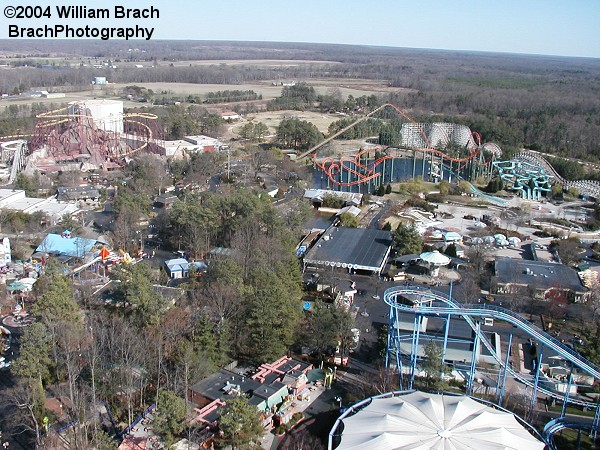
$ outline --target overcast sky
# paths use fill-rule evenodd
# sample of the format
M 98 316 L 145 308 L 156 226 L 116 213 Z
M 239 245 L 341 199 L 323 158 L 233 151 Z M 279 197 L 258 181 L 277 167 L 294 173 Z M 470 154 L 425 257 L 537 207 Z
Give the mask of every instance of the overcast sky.
M 27 5 L 85 5 L 89 8 L 112 8 L 115 4 L 130 7 L 149 7 L 153 5 L 160 10 L 160 19 L 68 21 L 70 25 L 117 26 L 142 26 L 155 28 L 152 39 L 185 39 L 333 43 L 404 47 L 539 54 L 573 56 L 600 57 L 600 0 L 366 0 L 310 0 L 288 1 L 258 0 L 158 0 L 151 1 L 133 0 L 59 0 L 31 1 Z M 63 22 L 56 19 L 41 21 L 9 20 L 1 16 L 0 38 L 8 38 L 8 23 L 23 26 L 39 26 L 46 23 Z M 24 0 L 6 0 L 3 4 L 17 5 Z

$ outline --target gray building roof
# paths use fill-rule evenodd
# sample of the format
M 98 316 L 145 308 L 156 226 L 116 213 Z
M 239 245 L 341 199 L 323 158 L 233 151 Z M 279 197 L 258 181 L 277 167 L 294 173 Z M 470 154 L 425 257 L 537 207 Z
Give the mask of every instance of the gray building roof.
M 272 403 L 279 403 L 282 397 L 281 392 L 285 390 L 287 396 L 287 387 L 284 383 L 275 380 L 270 382 L 261 383 L 251 378 L 234 373 L 225 369 L 222 369 L 190 387 L 192 391 L 212 401 L 218 399 L 226 402 L 228 398 L 243 394 L 249 396 L 249 402 L 256 406 L 261 405 L 264 401 L 267 407 L 273 406 Z
M 576 270 L 562 264 L 507 258 L 498 258 L 495 263 L 495 272 L 498 284 L 511 284 L 525 286 L 531 286 L 532 288 L 543 289 L 557 288 L 570 290 L 574 292 L 585 292 L 588 290 L 582 284 Z
M 170 206 L 171 205 L 175 202 L 179 200 L 177 196 L 173 194 L 169 193 L 164 193 L 156 196 L 154 200 L 154 203 L 166 206 Z
M 91 186 L 76 186 L 72 187 L 60 186 L 57 189 L 57 196 L 58 200 L 63 201 L 71 201 L 91 199 L 96 199 L 100 198 L 100 193 L 95 187 Z
M 311 264 L 349 268 L 363 270 L 378 271 L 382 270 L 392 245 L 392 234 L 388 231 L 370 229 L 335 227 L 330 227 L 307 253 L 304 259 L 304 264 Z
M 226 385 L 238 385 L 243 393 L 257 389 L 261 387 L 261 383 L 253 380 L 249 377 L 245 377 L 230 371 L 222 369 L 215 373 L 195 384 L 191 388 L 191 390 L 202 395 L 211 400 L 230 398 L 224 389 Z

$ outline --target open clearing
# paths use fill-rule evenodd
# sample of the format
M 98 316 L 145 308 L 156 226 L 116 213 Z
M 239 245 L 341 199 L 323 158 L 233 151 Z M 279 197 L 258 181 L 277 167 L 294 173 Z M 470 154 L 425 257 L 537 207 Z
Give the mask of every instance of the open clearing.
M 270 111 L 248 114 L 246 117 L 247 120 L 233 126 L 232 130 L 234 133 L 248 121 L 261 122 L 269 127 L 269 134 L 275 134 L 276 130 L 282 120 L 285 119 L 295 118 L 313 123 L 322 133 L 326 134 L 331 123 L 342 118 L 342 116 L 334 114 L 327 114 L 315 112 L 287 110 L 281 111 Z
M 94 86 L 90 85 L 88 89 L 75 92 L 66 92 L 66 98 L 51 99 L 26 97 L 3 99 L 0 103 L 0 110 L 11 104 L 28 104 L 37 103 L 58 105 L 74 101 L 95 98 L 119 99 L 119 94 L 126 86 L 135 85 L 152 90 L 156 93 L 164 93 L 175 96 L 197 95 L 203 96 L 210 92 L 229 90 L 252 90 L 262 97 L 265 101 L 281 96 L 282 86 L 273 86 L 273 81 L 258 81 L 253 83 L 237 84 L 205 84 L 160 82 L 138 83 L 118 83 Z M 315 78 L 306 81 L 313 86 L 318 94 L 330 94 L 335 90 L 340 92 L 343 99 L 350 95 L 357 97 L 365 95 L 375 95 L 392 92 L 401 93 L 413 92 L 411 89 L 389 87 L 385 80 Z M 129 101 L 124 101 L 124 108 L 138 108 L 148 106 L 148 104 Z M 61 92 L 61 87 L 51 88 L 51 92 Z M 326 131 L 321 124 L 315 123 L 321 131 Z M 232 61 L 228 63 L 246 63 L 247 61 Z M 203 105 L 209 107 L 219 106 L 217 104 Z M 255 61 L 256 65 L 261 61 Z M 301 113 L 305 115 L 313 113 Z

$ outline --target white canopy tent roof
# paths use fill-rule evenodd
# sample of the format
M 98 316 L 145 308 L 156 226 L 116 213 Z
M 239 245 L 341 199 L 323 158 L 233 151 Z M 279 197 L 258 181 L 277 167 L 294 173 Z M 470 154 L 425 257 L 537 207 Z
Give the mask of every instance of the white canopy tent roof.
M 450 263 L 450 258 L 436 250 L 430 252 L 421 253 L 420 258 L 424 261 L 430 264 L 435 265 L 441 266 L 446 265 Z
M 394 450 L 399 449 L 448 450 L 471 449 L 486 450 L 515 449 L 542 450 L 546 445 L 534 437 L 522 426 L 512 414 L 491 408 L 466 396 L 430 394 L 417 391 L 399 396 L 376 397 L 366 406 L 353 415 L 341 418 L 344 425 L 338 450 Z

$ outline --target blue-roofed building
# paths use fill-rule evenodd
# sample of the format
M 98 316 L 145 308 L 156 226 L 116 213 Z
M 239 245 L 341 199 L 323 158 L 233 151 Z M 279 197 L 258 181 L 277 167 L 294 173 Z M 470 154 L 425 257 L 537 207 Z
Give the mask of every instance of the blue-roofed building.
M 198 261 L 189 262 L 183 258 L 176 258 L 169 260 L 165 261 L 165 265 L 169 276 L 172 279 L 186 278 L 190 276 L 190 272 L 203 273 L 207 271 L 208 267 L 204 262 Z
M 79 237 L 73 237 L 69 234 L 47 234 L 42 243 L 37 246 L 36 251 L 53 255 L 59 255 L 80 258 L 85 258 L 95 247 L 98 242 L 96 239 L 90 239 Z

